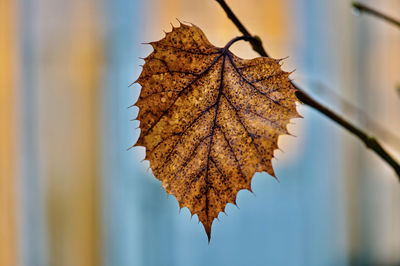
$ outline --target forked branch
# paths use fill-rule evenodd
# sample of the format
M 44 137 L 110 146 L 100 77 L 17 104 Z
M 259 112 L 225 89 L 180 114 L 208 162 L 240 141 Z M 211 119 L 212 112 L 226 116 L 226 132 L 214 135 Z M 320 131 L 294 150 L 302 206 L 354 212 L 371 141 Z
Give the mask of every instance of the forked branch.
M 296 93 L 297 98 L 302 102 L 318 111 L 337 123 L 341 126 L 360 139 L 368 148 L 372 150 L 394 169 L 400 182 L 400 165 L 381 145 L 375 137 L 369 135 L 363 131 L 328 108 L 318 102 L 293 83 L 292 83 L 298 90 Z M 263 47 L 261 39 L 257 36 L 253 36 L 241 22 L 224 0 L 216 0 L 221 6 L 229 18 L 244 36 L 242 39 L 249 41 L 253 49 L 262 56 L 269 56 Z

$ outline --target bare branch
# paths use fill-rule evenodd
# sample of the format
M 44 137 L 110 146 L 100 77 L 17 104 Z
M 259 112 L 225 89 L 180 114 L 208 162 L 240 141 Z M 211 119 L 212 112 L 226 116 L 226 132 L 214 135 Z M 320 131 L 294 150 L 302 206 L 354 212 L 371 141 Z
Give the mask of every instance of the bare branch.
M 375 152 L 379 156 L 387 163 L 391 166 L 397 175 L 400 182 L 400 166 L 398 162 L 381 146 L 378 140 L 374 137 L 369 135 L 361 130 L 326 107 L 319 103 L 297 86 L 292 83 L 298 90 L 296 93 L 297 98 L 302 102 L 318 111 L 337 123 L 354 135 L 360 139 L 367 147 Z M 243 35 L 251 37 L 247 39 L 250 43 L 253 49 L 262 56 L 269 56 L 265 50 L 259 37 L 251 35 L 249 31 L 245 27 L 233 12 L 224 0 L 216 0 L 221 6 L 229 18 Z
M 400 27 L 400 21 L 397 20 L 384 14 L 379 11 L 376 10 L 361 3 L 357 2 L 353 2 L 352 5 L 355 9 L 362 13 L 364 12 L 377 17 L 395 25 L 399 27 Z

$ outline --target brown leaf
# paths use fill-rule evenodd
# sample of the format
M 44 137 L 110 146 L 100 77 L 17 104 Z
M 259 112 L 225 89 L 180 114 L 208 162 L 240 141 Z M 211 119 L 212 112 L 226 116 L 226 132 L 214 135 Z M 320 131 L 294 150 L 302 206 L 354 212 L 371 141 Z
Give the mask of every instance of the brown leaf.
M 228 50 L 230 44 L 223 48 L 213 46 L 198 26 L 182 24 L 165 35 L 162 40 L 150 43 L 155 50 L 145 60 L 142 73 L 137 81 L 142 87 L 141 94 L 136 104 L 140 109 L 138 117 L 140 121 L 141 135 L 135 146 L 146 146 L 146 159 L 150 161 L 150 165 L 155 176 L 159 179 L 168 194 L 173 194 L 177 199 L 181 208 L 186 206 L 193 215 L 197 214 L 210 240 L 211 226 L 213 221 L 229 202 L 235 204 L 236 196 L 239 190 L 246 189 L 251 190 L 251 179 L 256 172 L 266 172 L 275 177 L 271 162 L 277 145 L 279 135 L 288 134 L 286 127 L 291 118 L 300 117 L 296 110 L 295 90 L 292 86 L 288 77 L 290 73 L 282 71 L 278 60 L 264 57 L 246 60 L 237 57 Z

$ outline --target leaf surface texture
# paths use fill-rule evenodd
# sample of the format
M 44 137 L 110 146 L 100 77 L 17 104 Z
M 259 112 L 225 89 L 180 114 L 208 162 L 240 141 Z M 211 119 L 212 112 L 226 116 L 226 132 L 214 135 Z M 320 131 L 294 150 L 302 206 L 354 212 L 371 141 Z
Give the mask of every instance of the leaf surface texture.
M 251 190 L 251 179 L 256 172 L 266 172 L 275 177 L 271 162 L 279 136 L 288 133 L 286 126 L 292 118 L 300 117 L 296 110 L 295 88 L 291 85 L 288 72 L 281 71 L 280 60 L 264 57 L 247 60 L 237 57 L 226 48 L 218 48 L 210 43 L 198 26 L 181 24 L 159 41 L 150 43 L 154 50 L 145 60 L 142 72 L 137 81 L 143 88 L 136 104 L 139 108 L 138 120 L 140 121 L 141 134 L 135 146 L 144 146 L 146 150 L 146 157 L 156 178 L 160 180 L 167 193 L 175 196 L 181 208 L 186 206 L 194 216 L 196 213 L 210 240 L 212 223 L 219 213 L 224 211 L 227 203 L 234 203 L 238 192 L 242 189 Z

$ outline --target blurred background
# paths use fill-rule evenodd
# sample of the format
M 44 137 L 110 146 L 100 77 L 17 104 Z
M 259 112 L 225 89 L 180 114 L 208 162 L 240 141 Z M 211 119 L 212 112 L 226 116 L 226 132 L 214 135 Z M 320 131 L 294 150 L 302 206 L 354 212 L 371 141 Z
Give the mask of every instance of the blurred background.
M 151 47 L 139 43 L 161 39 L 178 19 L 191 22 L 201 27 L 213 44 L 223 46 L 239 33 L 215 1 L 177 0 L 0 0 L 0 266 L 118 266 L 177 265 L 400 265 L 400 185 L 392 169 L 348 132 L 305 105 L 297 108 L 305 118 L 293 120 L 290 131 L 298 137 L 281 136 L 280 145 L 285 152 L 276 151 L 277 160 L 272 162 L 280 182 L 265 174 L 256 174 L 252 183 L 254 194 L 242 190 L 238 195 L 238 208 L 228 204 L 227 213 L 214 223 L 212 241 L 208 245 L 205 231 L 195 215 L 191 220 L 188 209 L 180 210 L 174 197 L 168 197 L 148 168 L 143 149 L 127 150 L 138 138 L 136 110 L 126 108 L 136 101 L 140 91 L 140 85 L 127 86 L 140 75 L 142 59 L 151 52 Z M 283 69 L 296 71 L 291 77 L 305 90 L 362 128 L 377 136 L 396 158 L 400 160 L 400 95 L 396 88 L 400 82 L 400 32 L 398 28 L 368 15 L 359 15 L 351 9 L 350 1 L 312 0 L 226 0 L 252 33 L 259 35 L 272 58 L 286 58 Z M 362 2 L 395 17 L 400 18 L 400 0 L 366 0 Z M 245 41 L 234 45 L 231 51 L 244 58 L 258 56 Z

